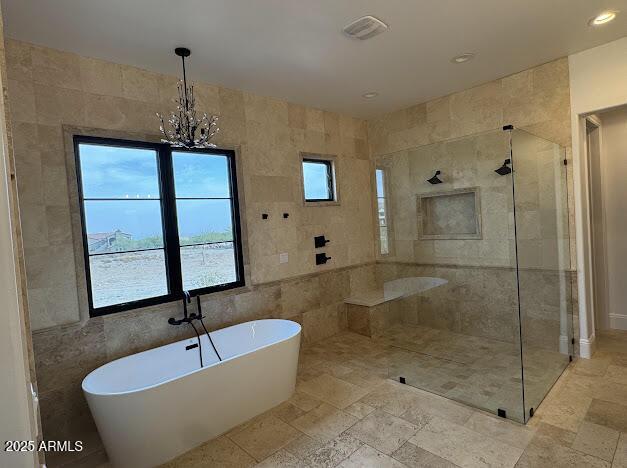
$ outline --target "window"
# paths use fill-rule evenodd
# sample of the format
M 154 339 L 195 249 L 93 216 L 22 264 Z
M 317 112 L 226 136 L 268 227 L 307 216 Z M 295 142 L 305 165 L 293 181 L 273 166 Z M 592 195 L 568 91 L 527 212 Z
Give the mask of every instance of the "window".
M 387 255 L 390 253 L 389 238 L 389 219 L 386 196 L 386 171 L 381 168 L 376 168 L 376 175 L 377 207 L 380 255 Z
M 325 157 L 307 154 L 302 156 L 302 172 L 304 199 L 306 203 L 327 202 L 335 202 L 337 199 L 335 180 L 334 159 L 331 157 Z
M 243 262 L 240 236 L 234 152 L 226 150 L 186 150 L 172 149 L 167 145 L 77 136 L 75 146 L 90 315 L 95 316 L 179 299 L 185 289 L 196 295 L 243 286 Z

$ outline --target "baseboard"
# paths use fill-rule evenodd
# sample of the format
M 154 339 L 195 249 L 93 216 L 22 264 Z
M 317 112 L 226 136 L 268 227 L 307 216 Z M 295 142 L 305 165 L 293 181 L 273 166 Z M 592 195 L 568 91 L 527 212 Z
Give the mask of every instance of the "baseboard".
M 596 345 L 595 342 L 595 336 L 594 334 L 587 339 L 583 338 L 580 339 L 580 347 L 579 354 L 581 358 L 590 359 L 594 353 Z
M 627 330 L 627 315 L 623 314 L 609 314 L 609 325 L 610 329 Z

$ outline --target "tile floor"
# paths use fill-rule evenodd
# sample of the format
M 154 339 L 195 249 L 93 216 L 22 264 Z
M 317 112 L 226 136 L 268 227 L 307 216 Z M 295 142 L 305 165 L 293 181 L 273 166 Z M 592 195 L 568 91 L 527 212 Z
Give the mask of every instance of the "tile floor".
M 567 368 L 526 426 L 511 422 L 422 390 L 387 379 L 386 345 L 352 333 L 345 333 L 303 350 L 296 393 L 289 401 L 168 463 L 166 468 L 211 467 L 455 467 L 601 467 L 610 468 L 627 467 L 627 332 L 614 332 L 599 336 L 598 350 L 593 359 L 577 361 Z
M 506 410 L 509 419 L 524 423 L 523 413 L 536 408 L 569 363 L 569 356 L 558 352 L 526 345 L 524 350 L 525 382 L 525 399 L 527 411 L 523 411 L 520 359 L 520 348 L 518 342 L 512 343 L 409 324 L 398 324 L 387 329 L 379 340 L 392 347 L 388 352 L 389 377 L 396 380 L 403 376 L 408 384 L 496 414 L 498 409 Z

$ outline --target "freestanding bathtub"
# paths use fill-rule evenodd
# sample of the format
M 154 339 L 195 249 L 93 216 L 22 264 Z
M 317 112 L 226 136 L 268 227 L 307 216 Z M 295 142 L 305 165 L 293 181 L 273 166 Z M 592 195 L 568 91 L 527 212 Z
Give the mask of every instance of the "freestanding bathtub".
M 201 340 L 204 368 L 200 367 L 198 347 L 188 348 L 198 343 L 195 337 L 115 360 L 91 372 L 82 382 L 82 387 L 111 463 L 116 467 L 143 468 L 159 465 L 217 436 L 290 398 L 295 389 L 301 329 L 300 324 L 287 320 L 269 319 L 249 322 L 211 332 L 211 336 L 223 361 L 220 362 L 206 335 Z

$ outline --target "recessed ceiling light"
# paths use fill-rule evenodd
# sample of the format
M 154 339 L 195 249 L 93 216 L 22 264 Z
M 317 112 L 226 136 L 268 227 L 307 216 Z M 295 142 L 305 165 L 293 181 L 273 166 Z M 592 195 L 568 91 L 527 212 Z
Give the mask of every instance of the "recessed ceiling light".
M 475 54 L 473 53 L 466 53 L 462 54 L 452 58 L 451 61 L 452 63 L 459 64 L 467 62 L 474 58 Z
M 588 24 L 591 26 L 597 26 L 605 24 L 615 19 L 618 12 L 609 10 L 602 12 L 593 18 L 589 20 Z
M 369 92 L 365 93 L 361 96 L 367 99 L 371 99 L 376 97 L 378 96 L 378 92 Z

